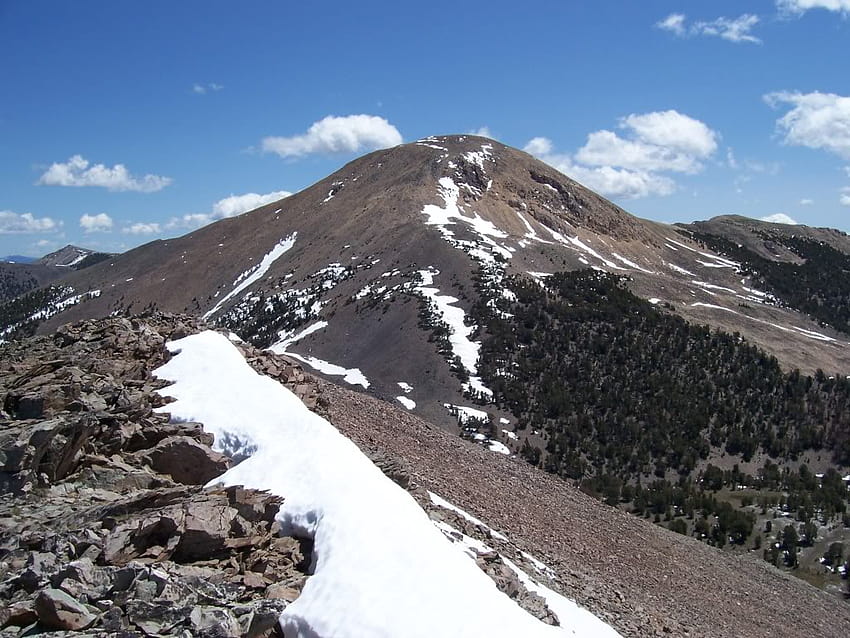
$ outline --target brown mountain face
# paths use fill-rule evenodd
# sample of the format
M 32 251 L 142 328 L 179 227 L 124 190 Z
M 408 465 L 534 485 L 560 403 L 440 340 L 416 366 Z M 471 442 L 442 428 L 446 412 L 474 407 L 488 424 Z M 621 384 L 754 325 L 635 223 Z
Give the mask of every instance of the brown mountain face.
M 639 219 L 525 153 L 479 136 L 440 136 L 376 152 L 353 161 L 334 174 L 295 195 L 234 218 L 225 219 L 178 238 L 150 243 L 69 276 L 65 281 L 78 294 L 98 290 L 100 295 L 71 306 L 41 325 L 45 332 L 66 321 L 123 311 L 138 312 L 146 308 L 199 314 L 215 325 L 226 326 L 253 344 L 291 353 L 332 379 L 367 389 L 382 399 L 398 400 L 426 419 L 447 425 L 455 421 L 443 404 L 462 402 L 463 388 L 487 392 L 476 378 L 477 335 L 468 318 L 484 287 L 509 296 L 501 281 L 510 274 L 524 274 L 541 280 L 555 271 L 594 268 L 630 278 L 629 287 L 639 295 L 692 321 L 735 331 L 776 356 L 785 367 L 842 371 L 850 369 L 846 338 L 779 304 L 753 286 L 734 260 L 719 256 L 675 227 Z

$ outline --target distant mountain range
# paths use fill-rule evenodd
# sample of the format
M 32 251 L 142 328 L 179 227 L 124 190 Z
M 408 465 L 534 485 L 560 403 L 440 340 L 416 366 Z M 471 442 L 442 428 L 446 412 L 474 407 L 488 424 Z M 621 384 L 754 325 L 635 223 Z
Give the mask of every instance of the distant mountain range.
M 0 263 L 9 263 L 26 264 L 35 262 L 37 258 L 20 255 L 10 255 L 0 258 Z
M 10 256 L 0 260 L 0 302 L 4 301 L 38 288 L 67 275 L 70 271 L 87 267 L 111 255 L 70 245 L 39 258 L 34 258 L 19 256 Z

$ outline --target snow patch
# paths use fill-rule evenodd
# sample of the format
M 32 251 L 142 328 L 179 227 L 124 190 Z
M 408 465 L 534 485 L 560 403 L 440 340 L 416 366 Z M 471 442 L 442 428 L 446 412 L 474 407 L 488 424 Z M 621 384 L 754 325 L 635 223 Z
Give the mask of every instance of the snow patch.
M 480 527 L 488 531 L 491 536 L 499 540 L 508 541 L 508 538 L 503 534 L 493 529 L 477 518 L 446 500 L 434 493 L 429 491 L 428 494 L 431 501 L 434 505 L 454 512 L 477 527 Z
M 453 354 L 459 358 L 462 365 L 470 375 L 468 385 L 473 391 L 481 393 L 487 396 L 492 396 L 492 391 L 484 385 L 477 373 L 477 363 L 479 355 L 480 344 L 469 338 L 475 329 L 475 326 L 467 326 L 464 321 L 465 314 L 462 308 L 452 305 L 458 302 L 457 298 L 447 295 L 440 295 L 438 288 L 432 287 L 435 273 L 430 270 L 418 271 L 423 282 L 416 289 L 419 293 L 432 302 L 442 322 L 449 326 L 449 340 Z
M 268 350 L 277 354 L 284 354 L 290 345 L 299 341 L 305 337 L 326 327 L 329 325 L 327 321 L 319 321 L 294 334 L 290 331 L 282 331 L 278 333 L 280 340 L 269 347 Z
M 230 435 L 247 439 L 256 452 L 213 482 L 267 490 L 285 499 L 276 517 L 284 532 L 314 539 L 314 568 L 300 596 L 285 608 L 279 620 L 286 635 L 335 637 L 376 636 L 405 636 L 413 638 L 440 636 L 527 636 L 531 638 L 571 635 L 578 629 L 586 636 L 616 635 L 598 620 L 596 626 L 585 622 L 585 612 L 576 606 L 554 609 L 560 600 L 541 587 L 562 625 L 554 628 L 537 620 L 496 589 L 492 580 L 448 542 L 410 495 L 386 477 L 360 450 L 324 419 L 311 412 L 284 386 L 253 371 L 225 336 L 209 331 L 167 344 L 175 356 L 156 371 L 157 376 L 175 383 L 159 392 L 177 399 L 161 409 L 180 421 L 199 421 L 220 441 Z
M 294 358 L 329 376 L 342 376 L 344 381 L 351 385 L 359 385 L 366 389 L 371 385 L 368 380 L 359 368 L 354 368 L 348 369 L 343 367 L 311 356 L 303 356 L 294 352 L 286 351 L 285 355 Z
M 415 401 L 412 400 L 404 396 L 396 396 L 396 400 L 400 402 L 406 409 L 411 410 L 415 409 L 416 405 Z
M 293 233 L 279 242 L 261 260 L 259 264 L 241 274 L 234 282 L 234 289 L 224 297 L 209 311 L 203 315 L 203 319 L 207 319 L 217 312 L 228 300 L 234 297 L 260 279 L 269 269 L 277 259 L 294 246 L 297 233 Z

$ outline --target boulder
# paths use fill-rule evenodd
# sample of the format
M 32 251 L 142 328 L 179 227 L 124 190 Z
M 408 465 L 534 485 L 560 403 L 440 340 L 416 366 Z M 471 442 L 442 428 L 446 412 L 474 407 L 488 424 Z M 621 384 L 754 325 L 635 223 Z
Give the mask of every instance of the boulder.
M 50 588 L 40 591 L 35 600 L 35 610 L 39 623 L 45 627 L 50 629 L 75 631 L 84 629 L 92 625 L 99 618 L 84 605 L 80 603 L 63 591 Z
M 227 609 L 210 606 L 195 606 L 190 615 L 190 619 L 193 635 L 202 638 L 239 638 L 242 634 L 239 624 L 234 616 Z
M 169 475 L 177 482 L 186 484 L 201 485 L 224 473 L 229 467 L 229 460 L 223 455 L 187 436 L 172 436 L 159 441 L 154 448 L 145 454 L 145 458 L 153 469 L 158 472 Z

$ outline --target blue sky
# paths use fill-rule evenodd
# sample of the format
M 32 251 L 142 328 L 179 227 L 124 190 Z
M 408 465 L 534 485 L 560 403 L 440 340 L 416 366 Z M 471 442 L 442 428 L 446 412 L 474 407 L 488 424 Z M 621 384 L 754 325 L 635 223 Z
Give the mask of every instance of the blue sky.
M 661 221 L 688 221 L 730 212 L 755 217 L 783 214 L 801 223 L 850 230 L 850 0 L 624 1 L 454 2 L 289 2 L 0 0 L 0 87 L 0 254 L 40 255 L 68 243 L 117 252 L 160 237 L 173 236 L 318 181 L 354 157 L 372 149 L 435 134 L 485 132 L 504 143 L 530 151 L 638 215 Z

